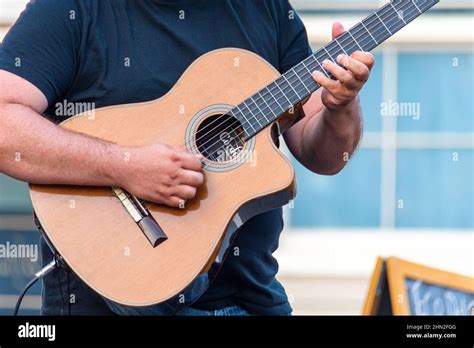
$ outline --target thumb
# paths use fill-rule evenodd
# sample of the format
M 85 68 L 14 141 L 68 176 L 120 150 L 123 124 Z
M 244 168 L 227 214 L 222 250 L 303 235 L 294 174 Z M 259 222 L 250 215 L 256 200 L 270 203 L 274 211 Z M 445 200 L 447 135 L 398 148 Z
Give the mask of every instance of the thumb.
M 334 22 L 332 28 L 332 38 L 335 39 L 339 36 L 345 32 L 345 30 L 343 26 L 340 22 Z

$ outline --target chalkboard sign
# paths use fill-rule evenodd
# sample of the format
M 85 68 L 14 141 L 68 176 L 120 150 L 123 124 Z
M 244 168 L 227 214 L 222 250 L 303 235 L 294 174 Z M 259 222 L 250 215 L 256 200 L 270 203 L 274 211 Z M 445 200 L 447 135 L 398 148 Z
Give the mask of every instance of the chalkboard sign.
M 378 258 L 371 280 L 363 311 L 364 315 L 472 315 L 474 306 L 474 278 L 448 272 L 402 260 L 391 256 L 386 260 Z
M 428 283 L 418 280 L 406 279 L 406 285 L 409 302 L 410 314 L 417 315 L 471 315 L 471 310 L 474 306 L 474 293 L 469 293 Z

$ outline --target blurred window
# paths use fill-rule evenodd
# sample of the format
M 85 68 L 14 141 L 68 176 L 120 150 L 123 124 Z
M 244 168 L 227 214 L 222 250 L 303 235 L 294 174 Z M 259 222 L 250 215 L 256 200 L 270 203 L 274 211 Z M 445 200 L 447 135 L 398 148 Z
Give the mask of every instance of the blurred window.
M 413 101 L 420 103 L 422 116 L 417 120 L 407 117 L 400 117 L 397 122 L 399 131 L 416 132 L 474 132 L 474 126 L 474 92 L 473 88 L 474 80 L 474 55 L 457 52 L 436 54 L 427 54 L 405 53 L 399 56 L 399 79 L 398 92 L 399 100 L 408 102 Z
M 327 227 L 381 227 L 422 228 L 473 228 L 474 188 L 473 182 L 474 158 L 473 128 L 474 104 L 473 75 L 474 57 L 473 53 L 451 52 L 444 50 L 430 53 L 402 52 L 396 54 L 394 70 L 398 77 L 398 81 L 382 81 L 384 55 L 376 54 L 377 63 L 370 80 L 361 94 L 361 99 L 364 115 L 366 142 L 343 171 L 336 176 L 328 177 L 313 174 L 295 162 L 299 189 L 294 209 L 289 209 L 291 226 L 296 228 Z M 382 149 L 382 139 L 386 133 L 396 131 L 398 135 L 395 149 Z M 397 92 L 392 101 L 383 101 L 383 89 Z M 391 195 L 383 191 L 383 175 L 395 178 L 386 184 Z M 383 116 L 383 104 L 391 110 L 389 115 Z M 384 117 L 390 117 L 388 129 L 383 127 Z M 381 221 L 383 216 L 389 216 L 389 222 Z

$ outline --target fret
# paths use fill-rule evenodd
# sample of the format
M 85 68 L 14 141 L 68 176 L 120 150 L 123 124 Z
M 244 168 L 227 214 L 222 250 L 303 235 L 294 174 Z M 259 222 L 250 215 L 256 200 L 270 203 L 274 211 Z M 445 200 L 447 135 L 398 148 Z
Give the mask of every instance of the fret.
M 265 116 L 263 112 L 260 108 L 258 104 L 259 103 L 256 103 L 252 96 L 250 98 L 253 103 L 254 104 L 255 104 L 257 108 L 264 118 L 265 118 Z M 254 118 L 258 121 L 257 122 L 261 127 L 262 125 L 258 117 L 256 117 Z
M 241 116 L 246 123 L 250 123 L 245 116 L 245 115 L 242 111 L 241 109 L 240 111 L 239 105 L 236 105 L 234 109 L 237 108 L 237 110 L 241 115 Z M 230 113 L 232 117 L 233 116 L 234 117 L 242 123 L 242 121 L 238 116 L 238 114 L 234 114 L 231 109 Z
M 321 86 L 314 80 L 313 75 L 313 73 L 306 65 L 303 60 L 303 62 L 301 64 L 308 73 L 309 78 L 312 83 L 314 83 L 314 88 L 312 92 L 313 92 L 319 88 Z
M 346 56 L 349 56 L 345 50 L 344 49 L 339 42 L 337 38 L 336 37 L 335 41 L 339 46 L 342 50 Z
M 231 115 L 235 117 L 238 121 L 240 121 L 245 130 L 244 123 L 249 124 L 253 131 L 255 131 L 250 121 L 246 117 L 244 113 L 239 107 L 239 105 L 236 105 L 234 109 L 237 108 L 237 111 L 240 113 L 243 120 L 238 117 L 238 115 L 234 115 L 230 110 Z
M 233 110 L 236 108 L 232 109 L 228 112 L 230 115 L 231 116 L 238 120 L 239 121 L 241 121 L 237 113 L 235 113 L 231 110 Z M 235 107 L 238 109 L 238 106 Z M 244 118 L 245 120 L 245 117 Z
M 393 9 L 394 9 L 397 14 L 399 19 L 400 19 L 405 23 L 403 24 L 407 24 L 403 18 L 403 14 L 400 13 L 400 11 L 396 9 L 391 0 L 389 3 Z
M 419 12 L 421 15 L 423 13 L 417 5 L 416 2 L 419 0 L 413 0 L 412 2 L 413 4 Z
M 404 23 L 397 19 L 398 17 L 398 12 L 396 8 L 391 3 L 389 4 L 393 6 L 387 6 L 386 13 L 386 19 L 387 17 L 386 24 L 387 26 L 393 34 L 397 32 L 399 30 L 404 27 Z
M 353 36 L 351 32 L 351 30 L 347 31 L 347 32 L 351 37 L 356 44 L 362 52 L 363 51 L 365 50 L 360 46 L 358 42 Z
M 313 88 L 311 91 L 311 94 L 321 86 L 315 81 L 313 77 L 313 73 L 307 66 L 304 61 L 299 64 L 299 65 L 303 66 L 303 67 L 308 73 L 306 78 L 305 76 L 305 80 L 308 79 L 310 80 L 310 83 L 312 83 L 314 87 Z
M 327 50 L 325 46 L 323 46 L 323 48 L 328 55 L 331 60 L 335 63 L 336 63 L 329 52 Z
M 377 45 L 379 44 L 376 39 L 375 39 L 371 33 L 364 24 L 363 21 L 360 22 L 364 28 L 373 40 Z
M 256 93 L 260 96 L 260 97 L 271 112 L 276 118 L 277 116 L 273 110 L 266 101 L 265 98 L 263 98 L 260 92 L 260 91 Z M 268 120 L 265 116 L 264 114 L 264 116 L 266 121 L 266 122 L 270 122 L 270 120 Z
M 288 98 L 281 88 L 280 87 L 277 81 L 275 83 L 276 87 L 280 90 L 283 95 L 287 100 L 289 104 L 289 106 L 290 108 L 293 104 Z
M 414 20 L 416 18 L 420 16 L 419 10 L 413 1 L 410 1 L 409 0 L 407 9 L 405 9 L 404 17 L 405 21 L 407 24 Z
M 253 112 L 253 118 L 255 118 L 259 117 L 259 113 L 261 113 L 261 112 L 257 106 L 257 105 L 252 99 L 252 97 L 249 97 L 244 103 L 246 104 L 247 108 Z M 255 120 L 257 124 L 259 124 L 258 120 Z M 255 126 L 255 123 L 254 124 Z
M 374 41 L 375 43 L 375 40 L 371 38 L 367 30 L 360 22 L 350 30 L 348 31 L 353 39 L 356 40 L 357 44 L 360 48 L 363 51 L 367 52 L 371 50 L 371 48 L 375 46 Z
M 254 114 L 253 114 L 251 110 L 246 103 L 246 102 L 245 100 L 242 104 L 249 110 L 250 114 L 253 118 L 256 118 Z M 257 130 L 253 127 L 253 125 L 249 120 L 248 123 L 254 132 Z
M 297 76 L 297 77 L 302 84 L 304 88 L 305 88 L 308 93 L 312 93 L 311 92 L 307 87 L 303 81 L 297 73 L 295 72 L 294 67 L 290 70 Z
M 249 122 L 245 116 L 244 112 L 239 108 L 239 105 L 236 106 L 236 107 L 238 111 L 242 116 L 245 121 L 249 123 Z
M 378 42 L 380 44 L 383 42 L 393 34 L 393 32 L 386 23 L 388 23 L 391 21 L 391 17 L 389 13 L 384 13 L 385 9 L 374 12 L 370 18 L 373 19 L 372 23 L 367 25 L 368 29 L 372 32 L 375 38 Z M 387 9 L 391 9 L 388 6 Z
M 275 101 L 283 112 L 284 109 L 275 97 L 268 87 L 267 85 L 266 89 L 267 91 Z
M 325 73 L 328 78 L 332 78 L 330 76 L 322 66 L 319 61 L 320 60 L 316 59 L 316 58 L 314 55 L 312 56 L 317 63 L 320 67 L 324 73 Z
M 304 62 L 304 60 L 301 64 L 308 72 L 312 77 L 312 73 L 308 68 Z
M 282 76 L 289 85 L 299 99 L 301 100 L 303 98 L 301 98 L 293 87 L 291 83 L 289 83 L 289 82 L 286 78 L 284 73 Z
M 440 1 L 438 0 L 425 0 L 421 3 L 420 4 L 420 10 L 421 8 L 423 13 L 424 12 L 431 8 L 433 6 Z
M 312 77 L 312 73 L 311 72 L 306 66 L 303 61 L 297 65 L 293 68 L 294 72 L 298 74 L 298 77 L 300 80 L 304 85 L 306 89 L 309 93 L 313 93 L 316 83 Z
M 391 26 L 390 24 L 390 28 L 395 29 L 391 31 L 393 32 L 397 32 L 414 19 L 419 16 L 418 12 L 411 2 L 408 1 L 401 4 L 404 12 L 404 21 L 400 20 L 399 12 L 395 12 L 399 20 L 396 20 Z M 390 7 L 393 11 L 396 11 L 396 8 Z M 411 9 L 412 11 L 409 10 Z
M 389 28 L 388 28 L 384 22 L 379 16 L 376 11 L 375 13 L 374 11 L 374 13 L 379 20 L 383 25 L 390 35 L 393 35 Z

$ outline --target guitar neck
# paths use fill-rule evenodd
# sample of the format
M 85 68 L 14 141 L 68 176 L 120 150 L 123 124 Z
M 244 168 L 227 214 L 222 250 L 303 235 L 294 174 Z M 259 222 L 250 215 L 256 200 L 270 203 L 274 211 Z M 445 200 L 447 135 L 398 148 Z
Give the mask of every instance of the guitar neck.
M 333 41 L 326 45 L 282 75 L 277 79 L 231 110 L 231 114 L 239 120 L 245 132 L 245 138 L 249 139 L 265 128 L 320 87 L 312 77 L 312 72 L 319 70 L 331 78 L 333 77 L 323 69 L 322 62 L 326 59 L 336 62 L 336 57 L 341 54 L 349 55 L 356 51 L 371 51 L 415 19 L 439 2 L 439 0 L 394 0 L 389 2 Z

